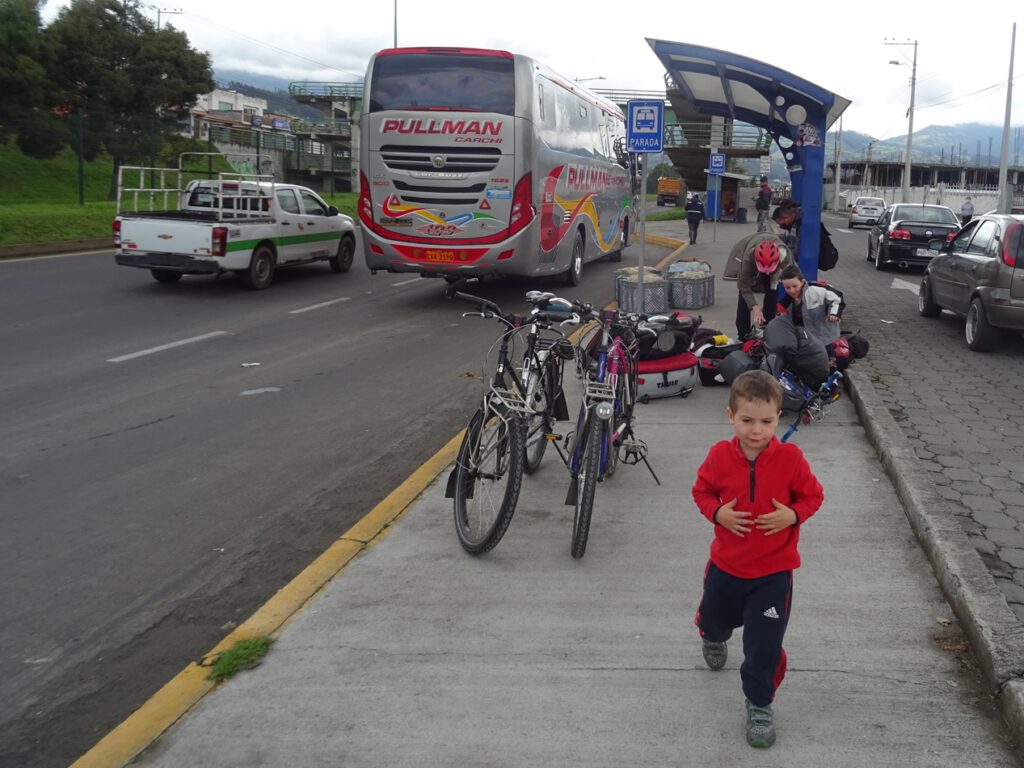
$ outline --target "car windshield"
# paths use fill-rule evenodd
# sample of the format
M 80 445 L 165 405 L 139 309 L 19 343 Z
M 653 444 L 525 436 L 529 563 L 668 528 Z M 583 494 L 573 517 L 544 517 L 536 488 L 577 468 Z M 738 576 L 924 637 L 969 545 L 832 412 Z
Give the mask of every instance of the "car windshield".
M 944 224 L 959 225 L 959 221 L 951 209 L 938 206 L 898 206 L 893 210 L 892 221 L 905 221 Z

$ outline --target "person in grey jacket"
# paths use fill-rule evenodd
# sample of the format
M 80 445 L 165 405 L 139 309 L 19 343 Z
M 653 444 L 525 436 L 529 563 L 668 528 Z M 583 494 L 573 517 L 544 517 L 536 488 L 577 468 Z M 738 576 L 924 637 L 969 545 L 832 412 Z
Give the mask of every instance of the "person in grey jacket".
M 974 206 L 969 195 L 967 196 L 962 204 L 960 216 L 961 220 L 961 226 L 965 226 L 972 220 L 974 213 Z
M 779 308 L 790 313 L 795 325 L 802 325 L 808 333 L 823 343 L 832 359 L 831 344 L 841 336 L 840 320 L 845 304 L 841 293 L 829 286 L 806 281 L 798 265 L 794 264 L 785 268 L 779 277 L 786 293 L 779 301 Z

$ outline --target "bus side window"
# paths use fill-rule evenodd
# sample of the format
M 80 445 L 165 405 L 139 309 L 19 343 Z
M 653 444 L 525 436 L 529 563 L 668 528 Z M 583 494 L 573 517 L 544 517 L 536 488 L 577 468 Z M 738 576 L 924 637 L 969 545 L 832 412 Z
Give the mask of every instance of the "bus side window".
M 545 117 L 544 90 L 543 83 L 538 83 L 538 88 L 539 112 L 538 112 L 540 121 L 543 122 Z

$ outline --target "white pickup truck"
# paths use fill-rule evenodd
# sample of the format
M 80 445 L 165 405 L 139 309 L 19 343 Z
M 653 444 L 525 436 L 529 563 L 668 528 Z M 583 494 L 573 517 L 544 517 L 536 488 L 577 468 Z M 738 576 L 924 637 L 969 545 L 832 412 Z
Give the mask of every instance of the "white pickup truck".
M 349 271 L 355 250 L 354 222 L 305 186 L 274 183 L 270 177 L 224 173 L 213 179 L 194 180 L 183 183 L 180 169 L 122 168 L 122 183 L 128 171 L 137 182 L 133 185 L 119 184 L 118 203 L 120 211 L 112 223 L 117 265 L 148 269 L 159 283 L 177 282 L 183 275 L 237 273 L 243 286 L 257 291 L 271 285 L 277 268 L 326 260 L 336 274 Z M 151 210 L 156 205 L 163 205 L 163 210 Z M 151 208 L 140 211 L 140 203 Z

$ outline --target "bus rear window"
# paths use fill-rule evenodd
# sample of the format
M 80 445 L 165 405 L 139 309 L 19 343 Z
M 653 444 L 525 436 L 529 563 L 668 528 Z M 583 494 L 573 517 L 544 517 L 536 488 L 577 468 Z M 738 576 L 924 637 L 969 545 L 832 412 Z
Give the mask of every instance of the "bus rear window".
M 411 53 L 378 57 L 374 62 L 370 91 L 369 112 L 393 110 L 419 110 L 474 111 L 513 115 L 515 106 L 513 60 L 507 57 L 452 54 Z

